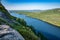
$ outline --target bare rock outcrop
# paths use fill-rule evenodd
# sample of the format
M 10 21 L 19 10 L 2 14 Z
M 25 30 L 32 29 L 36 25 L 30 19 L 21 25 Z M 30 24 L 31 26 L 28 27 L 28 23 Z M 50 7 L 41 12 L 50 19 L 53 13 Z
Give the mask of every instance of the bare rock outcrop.
M 25 40 L 17 31 L 11 28 L 7 25 L 0 25 L 0 40 Z

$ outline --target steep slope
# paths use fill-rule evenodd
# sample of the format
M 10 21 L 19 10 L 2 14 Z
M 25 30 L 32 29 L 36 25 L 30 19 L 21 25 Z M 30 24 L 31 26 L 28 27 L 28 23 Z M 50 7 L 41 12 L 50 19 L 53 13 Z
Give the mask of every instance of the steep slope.
M 0 25 L 8 25 L 12 27 L 12 28 L 16 30 L 20 33 L 21 33 L 21 34 L 25 39 L 26 40 L 38 40 L 39 39 L 38 36 L 36 36 L 34 32 L 33 32 L 31 28 L 27 27 L 26 22 L 24 20 L 11 16 L 7 10 L 6 10 L 2 4 L 0 4 Z

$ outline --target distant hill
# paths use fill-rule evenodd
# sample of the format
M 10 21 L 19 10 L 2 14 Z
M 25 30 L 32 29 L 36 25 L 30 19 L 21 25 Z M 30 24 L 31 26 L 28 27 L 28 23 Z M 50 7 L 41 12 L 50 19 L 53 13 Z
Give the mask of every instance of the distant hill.
M 41 10 L 8 10 L 11 12 L 39 12 L 43 10 Z
M 55 9 L 43 10 L 8 10 L 11 12 L 43 12 L 46 11 L 44 12 L 49 11 L 60 11 L 60 8 L 55 8 Z
M 45 10 L 46 11 L 59 11 L 60 9 L 60 8 L 54 8 L 56 9 Z
M 21 11 L 15 12 L 19 14 L 24 14 L 28 16 L 42 20 L 52 24 L 58 26 L 60 26 L 60 8 L 54 8 L 56 9 L 44 10 L 41 11 L 37 10 L 38 11 L 40 12 L 27 12 L 29 11 L 25 12 Z

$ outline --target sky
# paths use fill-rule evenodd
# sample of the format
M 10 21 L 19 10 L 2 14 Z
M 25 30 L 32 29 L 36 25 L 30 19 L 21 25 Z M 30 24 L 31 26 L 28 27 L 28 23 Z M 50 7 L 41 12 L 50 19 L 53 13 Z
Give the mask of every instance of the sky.
M 2 0 L 2 4 L 4 5 L 6 9 L 11 10 L 46 10 L 51 9 L 60 8 L 60 0 Z

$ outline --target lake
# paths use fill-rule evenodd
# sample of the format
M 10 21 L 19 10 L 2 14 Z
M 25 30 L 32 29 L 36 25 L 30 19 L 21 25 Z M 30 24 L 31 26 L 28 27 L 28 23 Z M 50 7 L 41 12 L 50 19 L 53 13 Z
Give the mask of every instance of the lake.
M 11 15 L 16 17 L 19 18 L 24 19 L 26 21 L 27 25 L 31 25 L 36 31 L 36 32 L 40 32 L 49 40 L 60 40 L 60 28 L 59 28 L 55 26 L 42 21 L 34 18 L 29 17 L 25 15 L 19 14 L 12 12 L 14 13 L 10 13 Z

